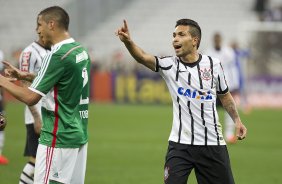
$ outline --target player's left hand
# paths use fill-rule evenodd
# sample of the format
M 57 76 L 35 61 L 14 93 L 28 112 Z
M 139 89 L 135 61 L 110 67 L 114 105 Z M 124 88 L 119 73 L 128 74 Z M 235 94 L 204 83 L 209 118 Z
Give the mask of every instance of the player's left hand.
M 5 129 L 7 122 L 3 114 L 1 112 L 0 115 L 0 131 L 3 131 Z
M 118 36 L 122 42 L 129 42 L 130 40 L 130 36 L 128 27 L 127 22 L 126 20 L 123 20 L 123 26 L 120 28 L 115 32 L 116 36 Z
M 236 135 L 238 139 L 238 140 L 242 140 L 246 138 L 247 133 L 247 129 L 241 121 L 237 121 L 235 124 L 236 128 Z

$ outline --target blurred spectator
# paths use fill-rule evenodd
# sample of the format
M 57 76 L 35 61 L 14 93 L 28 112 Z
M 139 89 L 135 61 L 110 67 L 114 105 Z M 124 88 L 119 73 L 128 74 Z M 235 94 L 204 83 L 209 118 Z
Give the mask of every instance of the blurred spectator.
M 228 46 L 223 46 L 222 41 L 222 37 L 221 33 L 218 32 L 214 34 L 213 39 L 213 46 L 206 51 L 205 54 L 219 59 L 221 62 L 222 66 L 224 70 L 225 77 L 228 85 L 229 90 L 231 93 L 235 101 L 238 102 L 239 96 L 239 74 L 238 69 L 235 62 L 235 54 L 232 48 Z M 236 140 L 235 131 L 235 125 L 232 120 L 228 113 L 225 110 L 225 115 L 224 124 L 225 122 L 224 131 L 224 136 L 227 142 L 230 143 L 235 143 L 237 139 Z
M 4 145 L 4 139 L 5 135 L 4 134 L 4 130 L 2 131 L 0 131 L 0 165 L 4 165 L 8 164 L 9 161 L 8 160 L 5 156 L 2 155 L 2 153 Z M 3 100 L 2 91 L 0 88 L 0 112 L 4 114 L 4 105 Z M 2 72 L 4 67 L 3 66 L 2 60 L 3 62 L 4 60 L 4 53 L 1 49 L 0 51 L 0 72 Z
M 238 104 L 243 107 L 244 112 L 249 112 L 250 108 L 250 107 L 248 104 L 247 95 L 245 90 L 246 82 L 246 63 L 244 62 L 248 61 L 245 59 L 249 58 L 250 54 L 250 51 L 247 49 L 240 48 L 238 43 L 237 41 L 233 41 L 231 44 L 231 48 L 232 48 L 235 54 L 235 63 L 238 71 L 239 83 L 239 87 L 240 99 L 238 99 Z
M 265 20 L 265 16 L 267 11 L 268 11 L 269 7 L 269 0 L 255 0 L 254 5 L 254 11 L 256 12 L 258 19 L 258 20 L 263 21 Z

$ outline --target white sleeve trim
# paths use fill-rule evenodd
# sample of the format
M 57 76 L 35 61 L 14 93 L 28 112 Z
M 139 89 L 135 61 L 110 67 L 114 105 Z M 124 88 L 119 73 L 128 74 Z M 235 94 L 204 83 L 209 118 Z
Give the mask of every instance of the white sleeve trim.
M 31 87 L 28 87 L 30 90 L 42 96 L 43 97 L 45 97 L 45 94 Z

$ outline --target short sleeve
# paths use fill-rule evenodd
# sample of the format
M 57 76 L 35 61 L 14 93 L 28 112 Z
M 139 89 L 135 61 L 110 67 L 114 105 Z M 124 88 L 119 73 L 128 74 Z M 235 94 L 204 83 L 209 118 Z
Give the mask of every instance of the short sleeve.
M 48 54 L 44 59 L 40 70 L 38 74 L 34 80 L 30 88 L 34 91 L 37 92 L 43 96 L 49 92 L 58 82 L 63 75 L 65 70 L 64 63 L 59 56 Z
M 225 79 L 224 71 L 222 66 L 220 62 L 218 68 L 217 84 L 217 94 L 225 94 L 229 91 L 227 83 Z
M 171 69 L 173 65 L 173 58 L 172 56 L 168 56 L 162 57 L 155 56 L 156 60 L 156 67 L 155 71 L 157 72 L 164 73 L 162 72 L 170 69 Z

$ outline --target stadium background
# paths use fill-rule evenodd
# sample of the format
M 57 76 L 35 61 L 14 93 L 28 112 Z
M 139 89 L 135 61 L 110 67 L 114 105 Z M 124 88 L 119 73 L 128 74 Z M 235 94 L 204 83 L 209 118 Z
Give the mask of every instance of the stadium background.
M 65 8 L 70 14 L 70 31 L 73 37 L 88 48 L 92 58 L 91 87 L 91 98 L 93 103 L 90 107 L 90 131 L 89 152 L 86 179 L 86 183 L 111 184 L 162 183 L 163 171 L 163 162 L 172 119 L 170 101 L 166 87 L 164 83 L 159 76 L 136 64 L 126 51 L 124 47 L 113 33 L 122 23 L 122 19 L 128 19 L 132 37 L 146 51 L 156 55 L 173 55 L 173 49 L 171 43 L 175 21 L 181 18 L 190 18 L 198 21 L 203 31 L 202 43 L 199 49 L 201 53 L 210 46 L 214 32 L 219 31 L 223 34 L 225 44 L 236 42 L 244 49 L 250 53 L 250 57 L 243 60 L 244 74 L 247 86 L 243 92 L 245 98 L 252 111 L 246 113 L 240 110 L 242 117 L 249 130 L 248 138 L 243 143 L 228 146 L 237 183 L 243 184 L 282 183 L 280 175 L 282 168 L 282 145 L 281 141 L 282 83 L 282 20 L 273 20 L 267 13 L 265 20 L 259 20 L 258 16 L 254 9 L 255 0 L 199 0 L 152 0 L 148 1 L 140 0 L 44 0 L 31 0 L 27 1 L 13 0 L 6 1 L 0 0 L 0 50 L 4 50 L 5 58 L 16 65 L 19 52 L 36 38 L 35 28 L 37 15 L 40 10 L 51 5 L 59 5 Z M 6 131 L 6 138 L 4 153 L 11 160 L 8 166 L 0 166 L 0 183 L 7 184 L 17 183 L 19 175 L 26 159 L 22 157 L 25 135 L 25 130 L 23 122 L 23 105 L 5 94 L 7 113 L 9 124 Z M 280 0 L 273 0 L 269 2 L 268 11 L 276 10 L 282 4 Z M 190 183 L 196 183 L 193 176 Z

